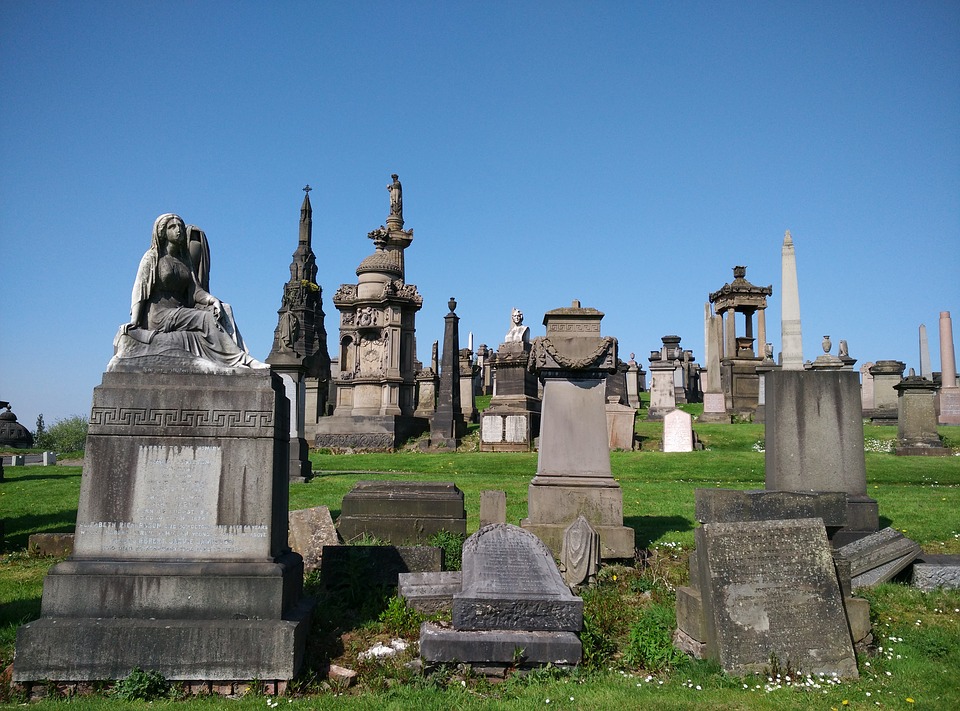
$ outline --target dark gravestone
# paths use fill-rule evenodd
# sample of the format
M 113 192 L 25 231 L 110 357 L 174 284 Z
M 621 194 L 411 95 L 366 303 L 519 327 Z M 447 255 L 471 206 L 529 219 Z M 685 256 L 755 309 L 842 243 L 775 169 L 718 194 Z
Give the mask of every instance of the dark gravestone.
M 821 492 L 709 489 L 695 489 L 695 518 L 702 523 L 725 523 L 803 518 L 821 518 L 828 529 L 840 528 L 846 524 L 847 501 L 845 492 Z
M 436 409 L 431 419 L 430 432 L 430 443 L 432 447 L 455 449 L 466 432 L 466 426 L 461 407 L 458 322 L 460 318 L 455 314 L 456 302 L 452 297 L 447 304 L 450 310 L 445 317 L 445 324 L 442 355 Z
M 366 587 L 372 585 L 395 587 L 401 574 L 439 572 L 443 566 L 443 550 L 437 547 L 425 546 L 356 546 L 335 545 L 323 547 L 321 569 L 321 585 L 328 589 Z
M 343 498 L 338 527 L 341 538 L 347 543 L 366 535 L 397 545 L 422 543 L 441 530 L 462 535 L 466 534 L 466 517 L 463 492 L 452 482 L 407 482 L 361 481 Z
M 722 524 L 706 524 L 696 531 L 697 555 L 707 651 L 729 674 L 742 675 L 761 671 L 770 665 L 771 655 L 775 654 L 780 663 L 809 674 L 836 674 L 841 677 L 855 678 L 859 675 L 830 548 L 822 521 L 818 519 Z
M 547 664 L 568 667 L 579 663 L 582 649 L 578 635 L 583 625 L 583 600 L 573 595 L 564 583 L 549 550 L 535 535 L 510 524 L 494 524 L 481 529 L 466 541 L 463 548 L 462 590 L 453 596 L 453 629 L 426 622 L 421 628 L 420 648 L 422 657 L 427 664 L 461 662 L 486 671 L 513 667 L 524 668 Z
M 512 629 L 579 632 L 582 627 L 583 601 L 572 594 L 560 575 L 551 553 L 533 534 L 508 524 L 495 524 L 482 529 L 468 539 L 463 545 L 463 589 L 454 597 L 453 624 L 459 630 Z
M 458 571 L 442 571 L 444 572 L 410 573 L 400 573 L 398 581 L 398 595 L 406 601 L 407 606 L 424 614 L 430 615 L 442 612 L 451 612 L 453 595 L 460 592 L 462 585 L 462 573 Z

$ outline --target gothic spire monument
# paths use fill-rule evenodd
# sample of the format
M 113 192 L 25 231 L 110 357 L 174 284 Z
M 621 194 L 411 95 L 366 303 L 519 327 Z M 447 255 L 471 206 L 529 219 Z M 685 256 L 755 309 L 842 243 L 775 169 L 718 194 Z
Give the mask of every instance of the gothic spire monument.
M 325 384 L 330 378 L 330 365 L 322 304 L 322 290 L 317 281 L 316 257 L 312 249 L 312 207 L 309 196 L 311 189 L 308 185 L 303 188 L 305 195 L 300 212 L 298 243 L 289 268 L 290 278 L 284 286 L 272 348 L 266 362 L 283 379 L 287 396 L 290 402 L 290 478 L 295 481 L 303 481 L 310 478 L 312 472 L 304 432 L 306 393 L 306 378 L 313 378 L 322 383 L 317 392 L 326 392 Z
M 357 283 L 340 285 L 332 300 L 340 315 L 338 362 L 340 372 L 336 380 L 336 404 L 332 416 L 318 419 L 315 446 L 336 449 L 391 450 L 405 440 L 426 430 L 430 423 L 424 418 L 415 417 L 416 359 L 415 316 L 422 306 L 422 298 L 415 285 L 406 283 L 404 251 L 413 242 L 413 230 L 403 230 L 401 186 L 395 173 L 390 186 L 390 210 L 385 224 L 367 234 L 374 244 L 374 251 L 357 266 Z

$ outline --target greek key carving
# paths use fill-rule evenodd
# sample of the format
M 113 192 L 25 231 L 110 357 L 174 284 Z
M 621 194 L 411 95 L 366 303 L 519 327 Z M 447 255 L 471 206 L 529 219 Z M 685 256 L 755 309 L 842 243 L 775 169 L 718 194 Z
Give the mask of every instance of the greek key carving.
M 173 427 L 259 428 L 273 426 L 275 414 L 271 411 L 249 410 L 215 410 L 179 408 L 121 408 L 93 407 L 89 423 L 92 426 L 110 427 L 115 426 Z

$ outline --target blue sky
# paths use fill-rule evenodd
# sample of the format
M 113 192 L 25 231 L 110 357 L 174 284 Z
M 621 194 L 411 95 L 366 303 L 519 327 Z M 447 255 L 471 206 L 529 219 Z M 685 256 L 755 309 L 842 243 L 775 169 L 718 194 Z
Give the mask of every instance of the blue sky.
M 767 319 L 768 339 L 780 350 L 780 245 L 787 228 L 796 242 L 805 358 L 816 358 L 823 334 L 845 339 L 858 363 L 892 357 L 919 368 L 917 327 L 927 324 L 935 370 L 939 369 L 938 314 L 947 309 L 960 320 L 960 8 L 957 2 L 592 2 L 274 2 L 0 2 L 0 248 L 4 306 L 0 322 L 0 395 L 31 430 L 40 411 L 48 422 L 90 409 L 91 393 L 112 353 L 112 336 L 128 316 L 131 285 L 155 216 L 172 210 L 207 231 L 212 251 L 211 292 L 231 304 L 254 357 L 267 357 L 297 232 L 303 184 L 313 186 L 314 241 L 331 343 L 338 323 L 330 298 L 373 247 L 365 235 L 387 218 L 389 175 L 397 171 L 404 185 L 404 216 L 415 237 L 406 257 L 407 277 L 425 298 L 417 323 L 418 356 L 427 361 L 451 295 L 458 299 L 461 334 L 495 347 L 509 328 L 510 308 L 519 306 L 536 336 L 545 312 L 576 300 L 605 312 L 603 331 L 643 358 L 673 332 L 703 360 L 703 303 L 742 263 L 754 284 L 774 286 Z

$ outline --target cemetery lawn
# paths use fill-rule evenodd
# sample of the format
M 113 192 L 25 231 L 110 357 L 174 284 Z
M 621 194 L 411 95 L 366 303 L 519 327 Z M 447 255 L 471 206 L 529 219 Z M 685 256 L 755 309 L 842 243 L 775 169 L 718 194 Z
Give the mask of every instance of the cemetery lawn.
M 194 699 L 189 708 L 247 708 L 334 709 L 571 709 L 654 708 L 773 709 L 960 708 L 960 591 L 920 592 L 902 583 L 888 583 L 862 594 L 870 600 L 875 639 L 873 653 L 859 655 L 860 681 L 839 683 L 793 675 L 736 678 L 723 675 L 713 663 L 690 660 L 670 652 L 674 588 L 687 582 L 686 562 L 693 545 L 695 487 L 762 488 L 764 479 L 763 425 L 695 425 L 707 451 L 668 455 L 657 451 L 662 424 L 639 421 L 643 451 L 611 453 L 613 473 L 623 487 L 625 524 L 635 529 L 641 556 L 629 565 L 604 567 L 597 587 L 585 593 L 584 666 L 571 675 L 550 669 L 493 683 L 451 670 L 425 678 L 403 666 L 414 653 L 386 663 L 359 660 L 358 654 L 374 644 L 400 636 L 415 641 L 420 617 L 403 611 L 384 591 L 357 589 L 352 599 L 321 599 L 308 648 L 309 668 L 288 697 L 274 699 L 252 692 L 239 699 Z M 516 523 L 525 516 L 527 487 L 536 470 L 536 454 L 492 454 L 464 451 L 448 455 L 404 451 L 395 454 L 311 455 L 316 478 L 290 487 L 291 509 L 327 505 L 336 519 L 342 498 L 358 480 L 454 481 L 465 493 L 469 534 L 477 529 L 480 491 L 496 488 L 507 492 L 507 520 Z M 8 467 L 0 489 L 0 516 L 5 522 L 5 546 L 0 562 L 0 669 L 12 661 L 16 626 L 39 616 L 43 573 L 57 560 L 29 554 L 26 539 L 33 532 L 69 532 L 74 526 L 79 489 L 80 467 Z M 960 458 L 897 457 L 883 450 L 897 435 L 894 427 L 866 427 L 868 494 L 879 501 L 882 526 L 892 526 L 922 545 L 925 552 L 960 554 Z M 146 703 L 96 696 L 73 700 L 45 700 L 30 708 L 148 708 Z M 359 672 L 359 683 L 344 691 L 325 683 L 316 668 L 329 660 Z M 941 428 L 948 445 L 960 448 L 960 428 Z M 184 704 L 184 700 L 154 699 L 150 708 Z M 0 704 L 23 702 L 1 690 Z M 318 593 L 312 577 L 307 589 Z

